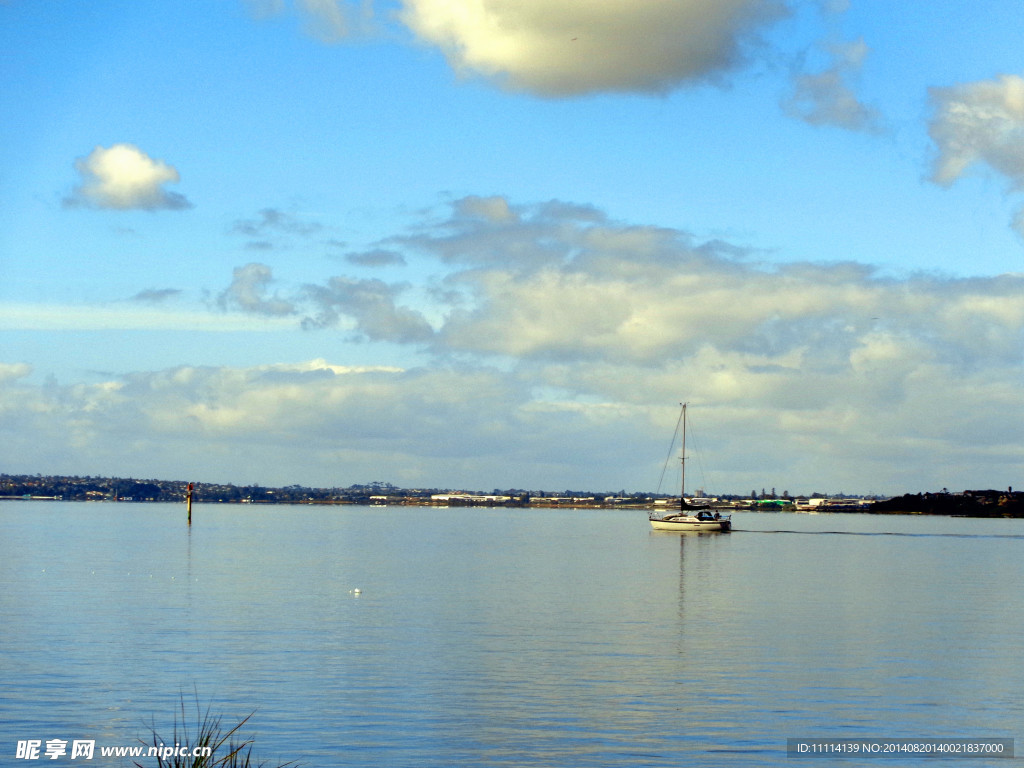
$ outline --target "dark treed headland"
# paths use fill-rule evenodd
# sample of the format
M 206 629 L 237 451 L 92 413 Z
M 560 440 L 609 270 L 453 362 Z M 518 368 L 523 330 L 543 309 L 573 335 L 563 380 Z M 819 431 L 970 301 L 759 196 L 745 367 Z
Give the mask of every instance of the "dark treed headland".
M 405 489 L 380 481 L 343 487 L 313 488 L 296 485 L 281 487 L 203 483 L 194 483 L 195 500 L 205 503 L 439 505 L 514 506 L 645 507 L 666 503 L 673 498 L 670 494 L 577 491 L 569 490 L 554 492 L 510 489 L 487 492 L 430 488 Z M 712 506 L 768 512 L 787 511 L 846 512 L 885 514 L 915 514 L 981 517 L 1024 517 L 1024 492 L 988 490 L 943 491 L 911 494 L 886 499 L 816 493 L 805 496 L 752 491 L 749 496 L 722 495 L 709 500 Z M 123 478 L 0 474 L 0 498 L 21 500 L 44 499 L 70 501 L 175 502 L 186 500 L 189 482 Z

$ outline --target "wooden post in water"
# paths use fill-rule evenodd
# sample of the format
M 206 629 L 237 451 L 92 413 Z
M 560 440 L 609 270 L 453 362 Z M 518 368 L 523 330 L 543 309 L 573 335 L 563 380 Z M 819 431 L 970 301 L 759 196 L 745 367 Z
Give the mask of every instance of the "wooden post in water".
M 191 526 L 192 518 L 192 505 L 194 484 L 191 481 L 188 485 L 186 499 L 187 507 L 188 525 Z

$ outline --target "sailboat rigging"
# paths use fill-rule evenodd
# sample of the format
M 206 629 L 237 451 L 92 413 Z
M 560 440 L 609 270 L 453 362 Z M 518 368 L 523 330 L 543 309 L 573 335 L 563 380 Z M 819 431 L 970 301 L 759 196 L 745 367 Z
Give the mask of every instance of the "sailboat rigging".
M 649 515 L 650 524 L 654 530 L 673 531 L 718 531 L 727 532 L 731 530 L 731 516 L 724 516 L 705 507 L 687 504 L 685 493 L 686 433 L 686 403 L 682 403 L 680 419 L 682 426 L 681 457 L 681 479 L 679 511 L 666 515 L 655 512 Z

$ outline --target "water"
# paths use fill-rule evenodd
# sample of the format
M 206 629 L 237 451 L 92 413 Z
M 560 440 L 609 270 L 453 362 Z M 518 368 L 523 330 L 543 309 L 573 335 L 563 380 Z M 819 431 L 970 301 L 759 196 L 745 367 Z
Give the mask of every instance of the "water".
M 1024 712 L 1023 618 L 1020 584 L 1024 582 L 1024 521 L 836 515 L 736 514 L 731 535 L 651 533 L 643 512 L 222 505 L 196 505 L 190 531 L 181 505 L 0 502 L 0 765 L 27 764 L 13 759 L 18 739 L 95 739 L 98 745 L 128 745 L 149 737 L 150 722 L 169 735 L 181 695 L 235 721 L 256 710 L 245 732 L 255 738 L 254 755 L 270 761 L 298 760 L 309 766 L 649 766 L 787 765 L 786 738 L 1020 738 Z M 65 757 L 46 764 L 79 764 Z

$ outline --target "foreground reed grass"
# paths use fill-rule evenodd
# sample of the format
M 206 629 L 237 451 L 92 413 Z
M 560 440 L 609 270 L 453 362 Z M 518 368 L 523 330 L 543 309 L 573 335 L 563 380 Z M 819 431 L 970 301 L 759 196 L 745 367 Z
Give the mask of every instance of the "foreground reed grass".
M 212 715 L 209 706 L 203 711 L 196 696 L 195 706 L 195 727 L 190 731 L 184 696 L 180 700 L 180 713 L 175 714 L 173 726 L 173 739 L 165 739 L 160 736 L 154 724 L 150 726 L 153 742 L 143 744 L 153 748 L 157 768 L 266 768 L 267 762 L 253 762 L 252 754 L 253 738 L 240 739 L 239 731 L 255 713 L 251 713 L 228 730 L 222 723 L 222 717 Z M 274 768 L 284 768 L 297 765 L 295 761 L 277 764 Z M 137 768 L 153 768 L 142 763 L 132 761 Z

